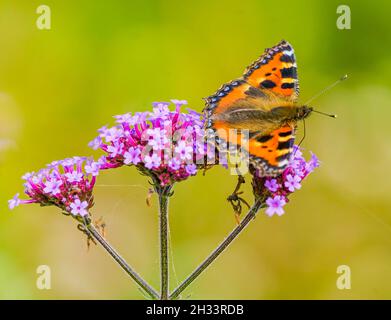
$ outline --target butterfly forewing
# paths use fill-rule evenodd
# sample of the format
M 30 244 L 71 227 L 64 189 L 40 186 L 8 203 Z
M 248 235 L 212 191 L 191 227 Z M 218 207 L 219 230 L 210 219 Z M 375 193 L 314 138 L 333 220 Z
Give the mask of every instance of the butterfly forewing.
M 243 78 L 251 85 L 257 88 L 270 90 L 277 94 L 279 94 L 293 101 L 297 100 L 299 93 L 299 87 L 297 75 L 297 66 L 293 48 L 287 41 L 281 41 L 279 44 L 272 48 L 266 50 L 264 54 L 246 69 Z

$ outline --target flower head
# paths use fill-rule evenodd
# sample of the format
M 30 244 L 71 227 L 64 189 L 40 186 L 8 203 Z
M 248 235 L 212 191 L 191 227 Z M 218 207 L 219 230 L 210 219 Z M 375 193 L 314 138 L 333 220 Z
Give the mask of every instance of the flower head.
M 100 167 L 102 169 L 116 168 L 125 165 L 134 165 L 141 171 L 156 178 L 161 186 L 169 185 L 175 182 L 184 180 L 191 176 L 196 174 L 200 166 L 204 164 L 204 159 L 206 155 L 206 148 L 204 148 L 204 121 L 200 113 L 190 110 L 186 113 L 181 112 L 179 108 L 188 103 L 184 100 L 171 100 L 175 106 L 175 111 L 170 111 L 169 102 L 154 102 L 152 112 L 141 112 L 133 114 L 129 113 L 115 116 L 117 124 L 112 128 L 104 127 L 98 130 L 99 134 L 89 145 L 93 148 L 99 148 L 104 151 L 105 155 Z
M 255 197 L 262 197 L 267 204 L 266 214 L 270 216 L 276 214 L 280 216 L 284 213 L 284 207 L 288 201 L 288 196 L 292 193 L 301 188 L 302 181 L 317 167 L 319 166 L 319 160 L 312 152 L 310 160 L 306 161 L 301 150 L 298 146 L 295 145 L 292 156 L 288 165 L 280 175 L 276 177 L 262 177 L 258 176 L 258 172 L 256 170 L 252 170 L 253 174 L 253 186 Z
M 37 172 L 28 173 L 23 176 L 25 189 L 24 192 L 30 199 L 24 200 L 19 199 L 19 194 L 17 194 L 8 202 L 10 210 L 21 204 L 38 203 L 44 206 L 53 205 L 58 207 L 64 211 L 80 217 L 88 216 L 88 211 L 93 205 L 93 200 L 92 191 L 95 184 L 96 177 L 99 173 L 100 167 L 100 163 L 88 158 L 78 157 L 75 157 L 53 162 L 46 167 Z

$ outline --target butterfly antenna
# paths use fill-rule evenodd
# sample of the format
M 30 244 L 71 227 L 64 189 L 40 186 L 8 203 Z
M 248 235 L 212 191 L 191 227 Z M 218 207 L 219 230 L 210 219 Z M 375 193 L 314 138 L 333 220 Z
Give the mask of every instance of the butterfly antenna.
M 348 75 L 346 74 L 339 79 L 327 87 L 325 88 L 317 94 L 315 95 L 311 98 L 305 103 L 303 104 L 305 105 L 309 104 L 311 102 L 316 99 L 320 96 L 334 87 L 341 82 L 347 79 L 348 77 Z
M 323 115 L 333 118 L 337 118 L 337 115 L 335 114 L 330 114 L 316 110 L 313 109 L 312 112 L 313 112 Z

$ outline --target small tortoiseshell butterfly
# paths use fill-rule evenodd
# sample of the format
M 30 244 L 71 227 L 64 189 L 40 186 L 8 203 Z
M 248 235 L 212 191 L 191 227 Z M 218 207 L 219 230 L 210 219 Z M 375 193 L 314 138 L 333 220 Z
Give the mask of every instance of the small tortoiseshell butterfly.
M 257 169 L 260 176 L 275 176 L 281 173 L 287 166 L 292 153 L 297 122 L 307 117 L 313 111 L 311 107 L 297 105 L 299 90 L 296 61 L 293 48 L 288 42 L 282 41 L 274 47 L 266 50 L 263 55 L 247 68 L 242 77 L 225 84 L 213 95 L 206 98 L 206 106 L 204 110 L 206 118 L 206 129 L 212 129 L 220 140 L 225 140 L 230 144 L 240 147 L 240 132 L 245 129 L 249 130 L 248 150 L 250 165 Z M 231 139 L 228 133 L 229 129 L 237 129 L 238 135 Z

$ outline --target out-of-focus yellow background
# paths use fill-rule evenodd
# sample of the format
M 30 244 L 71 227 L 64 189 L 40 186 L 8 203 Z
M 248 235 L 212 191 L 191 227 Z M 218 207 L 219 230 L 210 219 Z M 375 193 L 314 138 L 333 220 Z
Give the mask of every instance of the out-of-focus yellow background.
M 87 251 L 85 237 L 77 230 L 74 220 L 62 216 L 57 208 L 26 205 L 9 212 L 6 201 L 17 192 L 23 193 L 21 176 L 27 171 L 36 170 L 53 160 L 75 155 L 102 155 L 99 151 L 91 151 L 87 145 L 102 125 L 114 123 L 111 116 L 129 111 L 150 111 L 152 101 L 166 101 L 171 98 L 187 99 L 191 108 L 201 111 L 203 107 L 202 97 L 210 95 L 223 83 L 241 75 L 242 71 L 267 48 L 284 38 L 293 44 L 298 61 L 302 103 L 347 72 L 350 78 L 312 103 L 320 110 L 339 114 L 336 120 L 314 114 L 307 122 L 307 134 L 303 147 L 317 153 L 323 164 L 291 198 L 282 217 L 267 217 L 263 212 L 218 261 L 184 292 L 183 298 L 200 299 L 377 299 L 391 298 L 391 203 L 390 199 L 391 127 L 390 3 L 386 1 L 342 1 L 351 8 L 351 30 L 339 30 L 336 26 L 338 1 L 266 1 L 260 0 L 226 1 L 38 1 L 4 0 L 0 4 L 0 298 L 35 299 L 139 299 L 143 297 L 134 285 L 102 249 L 94 246 Z M 235 225 L 233 212 L 226 200 L 237 180 L 222 168 L 214 168 L 204 176 L 200 175 L 177 185 L 170 203 L 170 215 L 173 258 L 172 287 L 194 269 Z M 107 225 L 107 237 L 125 258 L 154 286 L 159 286 L 157 216 L 156 197 L 150 209 L 145 205 L 148 183 L 132 167 L 103 172 L 99 177 L 93 212 L 96 218 L 103 217 Z M 49 265 L 52 272 L 52 290 L 38 290 L 36 286 L 38 265 Z M 52 12 L 51 30 L 38 30 L 36 7 L 47 4 Z M 351 267 L 351 290 L 339 290 L 336 285 L 340 264 Z M 252 200 L 250 186 L 247 182 L 245 198 Z

